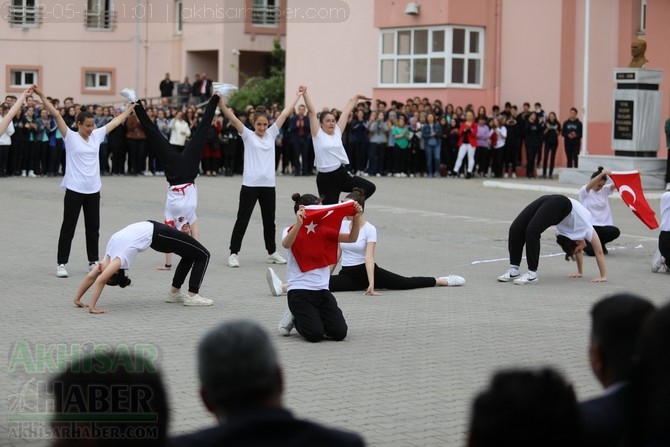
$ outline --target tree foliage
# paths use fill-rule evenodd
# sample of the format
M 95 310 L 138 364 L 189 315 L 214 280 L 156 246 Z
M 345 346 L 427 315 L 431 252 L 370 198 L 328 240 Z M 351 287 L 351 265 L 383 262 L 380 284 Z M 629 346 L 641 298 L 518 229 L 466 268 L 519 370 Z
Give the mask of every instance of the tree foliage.
M 274 47 L 271 53 L 271 60 L 270 73 L 269 77 L 256 76 L 247 78 L 245 83 L 236 93 L 232 95 L 228 101 L 228 105 L 237 110 L 243 110 L 248 105 L 269 105 L 275 103 L 282 104 L 284 99 L 285 79 L 285 50 L 281 48 L 280 41 L 275 39 L 273 43 Z M 247 76 L 243 73 L 239 73 L 243 78 Z

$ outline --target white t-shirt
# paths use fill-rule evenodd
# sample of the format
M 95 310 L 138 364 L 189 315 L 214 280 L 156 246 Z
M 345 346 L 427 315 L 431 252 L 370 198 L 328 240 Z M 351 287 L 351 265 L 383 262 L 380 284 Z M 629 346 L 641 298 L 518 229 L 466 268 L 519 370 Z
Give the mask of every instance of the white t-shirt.
M 267 130 L 261 139 L 255 132 L 245 127 L 241 135 L 244 143 L 244 165 L 243 180 L 242 185 L 250 187 L 275 187 L 275 140 L 279 133 L 279 128 L 273 123 Z
M 99 159 L 99 148 L 106 135 L 106 130 L 104 126 L 93 131 L 87 141 L 76 131 L 71 129 L 67 131 L 63 139 L 65 145 L 66 159 L 66 168 L 64 177 L 61 183 L 62 189 L 67 189 L 84 194 L 91 194 L 99 192 L 101 188 L 100 168 Z
M 339 168 L 344 164 L 349 164 L 349 160 L 342 142 L 342 134 L 340 128 L 336 126 L 333 135 L 329 135 L 321 129 L 318 130 L 317 135 L 313 137 L 313 141 L 315 156 L 315 164 L 319 172 L 325 173 L 334 171 Z
M 7 146 L 11 145 L 11 139 L 10 137 L 15 133 L 15 129 L 12 121 L 10 121 L 4 133 L 0 134 L 0 145 L 7 145 Z M 4 121 L 2 116 L 0 116 L 0 117 L 0 122 Z
M 661 197 L 660 204 L 661 214 L 661 218 L 660 231 L 670 231 L 670 192 L 664 192 Z
M 287 251 L 287 290 L 299 289 L 306 290 L 329 290 L 330 267 L 325 267 L 307 271 L 308 272 L 302 272 L 299 267 L 297 262 L 293 256 L 290 247 Z M 289 226 L 282 231 L 282 241 L 289 232 Z
M 603 187 L 599 192 L 592 188 L 590 191 L 586 192 L 586 185 L 580 188 L 579 193 L 579 201 L 585 206 L 592 216 L 592 225 L 597 226 L 613 226 L 613 219 L 609 204 L 609 200 L 608 198 L 616 189 L 612 183 L 603 186 Z
M 592 217 L 590 212 L 580 203 L 574 199 L 570 198 L 572 205 L 572 210 L 569 215 L 556 225 L 557 232 L 573 241 L 584 240 L 591 242 L 594 230 L 591 223 Z
M 111 237 L 107 245 L 105 253 L 112 260 L 118 257 L 121 261 L 121 269 L 129 269 L 134 261 L 137 254 L 144 251 L 149 248 L 152 242 L 154 227 L 153 223 L 149 222 L 139 222 L 130 225 L 115 233 Z
M 365 256 L 368 243 L 377 243 L 377 231 L 375 227 L 367 221 L 360 229 L 356 242 L 350 243 L 340 243 L 341 253 L 341 265 L 344 267 L 355 266 L 360 265 L 365 263 Z M 340 232 L 343 233 L 349 233 L 351 226 L 351 220 L 343 219 Z
M 188 184 L 172 185 L 168 186 L 166 203 L 165 208 L 165 223 L 179 230 L 186 223 L 193 224 L 197 219 L 196 210 L 198 198 L 197 197 L 197 189 L 195 183 L 186 183 Z

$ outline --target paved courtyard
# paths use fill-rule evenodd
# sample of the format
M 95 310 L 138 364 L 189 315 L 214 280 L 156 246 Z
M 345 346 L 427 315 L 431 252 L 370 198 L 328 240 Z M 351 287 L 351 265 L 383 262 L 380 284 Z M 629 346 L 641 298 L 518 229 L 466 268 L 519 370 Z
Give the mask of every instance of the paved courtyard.
M 407 275 L 439 276 L 452 273 L 464 276 L 468 282 L 462 287 L 383 292 L 381 297 L 367 297 L 358 292 L 336 294 L 351 331 L 345 341 L 310 344 L 294 332 L 286 339 L 275 331 L 286 305 L 286 298 L 271 297 L 265 279 L 266 266 L 259 209 L 255 210 L 240 253 L 240 269 L 226 267 L 230 235 L 234 223 L 241 177 L 198 178 L 201 240 L 213 255 L 200 293 L 216 302 L 210 308 L 190 308 L 162 302 L 172 274 L 155 269 L 164 262 L 163 255 L 150 250 L 139 255 L 129 275 L 133 284 L 127 288 L 106 288 L 99 305 L 110 313 L 96 316 L 73 306 L 72 296 L 86 273 L 83 217 L 79 222 L 68 267 L 69 279 L 55 278 L 57 239 L 61 221 L 63 193 L 57 179 L 8 178 L 0 180 L 0 201 L 5 218 L 0 239 L 2 294 L 0 353 L 6 357 L 0 389 L 4 406 L 0 408 L 0 445 L 46 445 L 47 439 L 13 439 L 9 417 L 19 395 L 30 401 L 22 392 L 30 379 L 47 380 L 51 376 L 48 363 L 40 372 L 8 371 L 16 344 L 29 346 L 63 344 L 148 344 L 157 348 L 171 407 L 170 431 L 176 435 L 216 423 L 199 399 L 195 356 L 198 341 L 206 330 L 223 321 L 240 318 L 256 319 L 271 333 L 285 370 L 285 405 L 299 416 L 360 432 L 371 446 L 459 446 L 464 444 L 471 401 L 498 368 L 552 365 L 564 373 L 582 399 L 601 392 L 589 369 L 586 350 L 590 307 L 598 298 L 617 291 L 635 291 L 659 304 L 668 300 L 670 275 L 649 272 L 659 230 L 650 231 L 616 198 L 611 199 L 615 222 L 622 230 L 621 237 L 609 246 L 607 283 L 598 284 L 587 281 L 598 273 L 594 259 L 586 258 L 584 279 L 566 279 L 577 267 L 564 261 L 551 230 L 543 234 L 538 286 L 523 287 L 496 282 L 496 277 L 507 269 L 507 232 L 509 224 L 525 205 L 546 191 L 576 193 L 577 186 L 548 181 L 508 180 L 488 183 L 480 180 L 376 178 L 377 191 L 366 206 L 366 218 L 378 228 L 377 264 L 390 270 Z M 166 183 L 163 178 L 105 177 L 103 181 L 100 248 L 102 254 L 109 236 L 127 224 L 146 219 L 162 219 Z M 316 193 L 315 177 L 279 177 L 277 183 L 277 234 L 294 220 L 290 197 L 293 192 Z M 658 212 L 660 191 L 648 191 L 651 206 Z M 275 269 L 284 278 L 285 265 Z

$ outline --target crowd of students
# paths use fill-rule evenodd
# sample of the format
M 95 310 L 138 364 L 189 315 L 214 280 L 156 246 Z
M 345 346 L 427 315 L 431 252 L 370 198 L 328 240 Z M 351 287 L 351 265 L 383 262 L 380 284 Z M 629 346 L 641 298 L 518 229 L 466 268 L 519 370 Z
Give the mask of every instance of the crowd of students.
M 532 110 L 529 103 L 524 103 L 521 110 L 507 102 L 502 109 L 494 105 L 489 113 L 486 107 L 442 105 L 441 101 L 415 97 L 404 102 L 392 101 L 390 106 L 384 101 L 360 101 L 348 116 L 341 139 L 351 165 L 351 172 L 361 176 L 430 177 L 462 176 L 467 177 L 517 177 L 517 168 L 525 168 L 526 177 L 553 178 L 559 137 L 563 137 L 568 167 L 577 167 L 582 130 L 576 109 L 571 109 L 569 118 L 561 124 L 554 112 L 545 113 L 538 102 Z M 0 176 L 20 176 L 31 177 L 63 175 L 65 167 L 64 144 L 55 120 L 41 104 L 30 96 L 13 119 L 13 130 L 0 144 Z M 100 152 L 101 175 L 163 175 L 164 170 L 144 131 L 135 116 L 131 116 L 104 139 Z M 281 126 L 275 140 L 275 169 L 283 175 L 316 175 L 314 150 L 308 121 L 302 109 L 292 110 Z M 244 150 L 241 138 L 232 121 L 217 112 L 207 136 L 199 171 L 208 176 L 241 174 L 243 170 Z M 186 103 L 163 96 L 159 104 L 144 104 L 147 114 L 171 144 L 184 146 L 202 118 L 205 109 L 191 101 Z M 93 115 L 96 127 L 102 127 L 124 111 L 124 107 L 76 104 L 70 96 L 61 103 L 57 98 L 48 98 L 71 129 L 77 130 L 76 115 L 85 109 Z M 244 126 L 254 131 L 255 113 L 268 114 L 270 126 L 281 114 L 280 106 L 249 106 L 234 114 Z M 15 95 L 7 95 L 1 108 L 3 116 L 16 101 Z M 466 126 L 468 114 L 476 125 L 470 140 Z M 323 109 L 333 113 L 335 120 L 339 121 L 341 110 Z M 460 173 L 461 161 L 466 154 L 469 160 Z

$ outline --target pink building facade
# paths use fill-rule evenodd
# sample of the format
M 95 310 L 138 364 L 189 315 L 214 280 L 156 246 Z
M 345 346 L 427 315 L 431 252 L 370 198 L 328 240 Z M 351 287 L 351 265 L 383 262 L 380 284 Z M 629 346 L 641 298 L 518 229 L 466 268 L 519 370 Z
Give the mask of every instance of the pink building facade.
M 175 84 L 188 76 L 193 83 L 195 73 L 206 73 L 209 79 L 241 84 L 246 77 L 266 74 L 274 38 L 285 44 L 286 19 L 277 10 L 285 6 L 285 0 L 238 0 L 189 2 L 185 0 L 90 0 L 68 3 L 39 0 L 12 0 L 3 6 L 3 18 L 0 22 L 0 31 L 5 69 L 0 72 L 0 82 L 6 93 L 20 92 L 28 85 L 37 82 L 48 95 L 61 99 L 70 96 L 82 104 L 122 102 L 118 92 L 125 87 L 134 87 L 141 97 L 160 97 L 159 84 L 168 71 Z
M 508 101 L 521 107 L 523 102 L 540 102 L 545 112 L 555 111 L 561 121 L 566 120 L 571 107 L 577 107 L 581 120 L 588 111 L 586 151 L 594 155 L 612 155 L 611 144 L 614 82 L 613 71 L 615 67 L 626 67 L 630 61 L 630 43 L 636 36 L 647 41 L 648 68 L 662 69 L 667 77 L 670 73 L 670 52 L 666 51 L 664 43 L 670 39 L 670 29 L 666 22 L 670 15 L 670 2 L 663 0 L 590 0 L 587 101 L 584 100 L 585 22 L 586 0 L 494 0 L 442 1 L 377 0 L 347 3 L 336 1 L 322 2 L 347 9 L 346 19 L 336 20 L 331 16 L 319 23 L 287 22 L 287 94 L 292 94 L 295 85 L 306 83 L 318 107 L 340 107 L 355 93 L 366 93 L 376 99 L 404 101 L 415 96 L 441 100 L 443 104 L 485 106 L 489 112 L 494 104 L 501 105 Z M 661 86 L 664 113 L 670 114 L 669 78 Z M 288 7 L 308 8 L 308 0 L 289 0 Z M 657 156 L 667 157 L 663 135 Z M 564 165 L 564 153 L 560 149 L 556 163 Z

